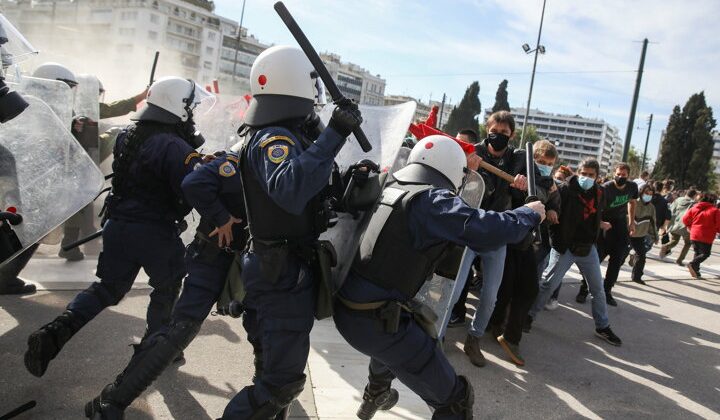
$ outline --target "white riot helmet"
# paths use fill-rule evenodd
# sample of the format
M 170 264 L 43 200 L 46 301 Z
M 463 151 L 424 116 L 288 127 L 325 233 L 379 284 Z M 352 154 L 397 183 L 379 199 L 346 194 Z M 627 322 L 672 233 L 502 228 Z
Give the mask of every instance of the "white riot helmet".
M 312 113 L 316 103 L 324 103 L 325 97 L 325 90 L 311 63 L 300 48 L 289 46 L 274 46 L 265 50 L 258 56 L 253 64 L 250 76 L 252 99 L 245 115 L 245 123 L 250 126 L 260 126 L 295 118 L 303 118 Z
M 159 79 L 153 83 L 149 89 L 145 106 L 130 118 L 135 121 L 153 121 L 168 124 L 175 124 L 191 120 L 193 116 L 193 110 L 201 103 L 205 101 L 214 102 L 214 95 L 201 88 L 194 81 L 177 77 L 171 76 Z
M 58 63 L 50 62 L 38 66 L 32 74 L 32 77 L 53 80 L 57 80 L 65 82 L 72 88 L 78 85 L 78 81 L 74 73 L 66 67 Z
M 411 151 L 407 162 L 407 166 L 393 174 L 394 178 L 401 182 L 413 183 L 431 181 L 423 174 L 422 167 L 430 167 L 446 178 L 451 184 L 455 191 L 459 190 L 463 183 L 466 170 L 467 158 L 460 145 L 453 139 L 440 135 L 433 135 L 424 138 L 415 145 Z

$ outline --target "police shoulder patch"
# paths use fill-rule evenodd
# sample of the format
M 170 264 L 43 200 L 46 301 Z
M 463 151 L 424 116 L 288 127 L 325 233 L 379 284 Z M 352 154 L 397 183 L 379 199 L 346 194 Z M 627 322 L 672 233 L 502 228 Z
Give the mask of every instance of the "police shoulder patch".
M 267 153 L 268 159 L 273 163 L 278 164 L 284 161 L 287 157 L 289 153 L 289 149 L 287 145 L 277 144 L 269 147 Z
M 278 141 L 284 141 L 288 143 L 293 146 L 295 145 L 295 142 L 289 137 L 281 135 L 276 135 L 278 136 L 272 136 L 260 142 L 259 147 L 263 148 L 272 143 Z
M 189 165 L 191 161 L 195 158 L 201 159 L 202 158 L 201 154 L 200 154 L 196 152 L 192 152 L 187 155 L 184 162 L 185 165 Z
M 219 166 L 219 174 L 224 177 L 232 177 L 237 172 L 231 162 L 225 162 Z

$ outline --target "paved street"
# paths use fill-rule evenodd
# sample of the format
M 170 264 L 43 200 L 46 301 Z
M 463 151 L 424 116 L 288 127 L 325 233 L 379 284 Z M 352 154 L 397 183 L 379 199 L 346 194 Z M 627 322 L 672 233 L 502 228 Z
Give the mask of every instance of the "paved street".
M 460 373 L 469 376 L 475 388 L 475 418 L 720 418 L 720 255 L 716 252 L 704 266 L 705 280 L 690 280 L 686 268 L 650 259 L 646 271 L 647 287 L 631 283 L 626 265 L 615 293 L 620 306 L 610 309 L 611 326 L 624 341 L 622 348 L 611 347 L 594 336 L 589 304 L 575 304 L 577 271 L 569 275 L 561 291 L 561 307 L 554 312 L 543 311 L 520 345 L 528 365 L 521 369 L 508 362 L 500 347 L 487 336 L 481 341 L 489 362 L 485 368 L 474 368 L 462 352 L 463 328 L 451 329 L 444 347 L 451 361 Z M 30 400 L 37 400 L 37 407 L 17 418 L 55 419 L 81 418 L 83 404 L 97 394 L 125 365 L 133 350 L 128 344 L 139 341 L 144 329 L 144 312 L 148 301 L 145 277 L 122 303 L 102 313 L 68 344 L 41 380 L 26 373 L 22 361 L 26 337 L 35 329 L 55 317 L 78 290 L 92 280 L 95 260 L 69 264 L 50 257 L 52 250 L 45 250 L 23 274 L 46 290 L 24 298 L 0 296 L 0 415 Z M 127 419 L 198 419 L 219 417 L 228 399 L 251 380 L 252 352 L 239 320 L 215 316 L 206 321 L 197 339 L 186 349 L 186 363 L 168 370 L 127 412 Z M 293 407 L 293 418 L 354 419 L 367 373 L 367 358 L 346 345 L 330 321 L 317 322 L 313 332 L 306 390 Z M 377 415 L 377 419 L 429 419 L 431 414 L 422 401 L 400 385 L 400 404 L 390 412 Z

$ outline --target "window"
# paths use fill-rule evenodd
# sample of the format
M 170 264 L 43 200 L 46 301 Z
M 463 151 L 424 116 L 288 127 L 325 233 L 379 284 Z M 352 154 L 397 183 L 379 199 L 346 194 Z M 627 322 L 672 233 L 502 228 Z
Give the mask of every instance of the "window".
M 151 40 L 157 40 L 158 36 L 158 33 L 154 31 L 149 31 L 148 34 L 148 38 Z
M 126 11 L 122 12 L 120 17 L 122 21 L 123 20 L 133 20 L 137 19 L 137 11 Z
M 206 54 L 211 56 L 214 55 L 214 48 L 210 47 L 206 47 Z
M 208 61 L 204 61 L 203 67 L 208 70 L 212 69 L 212 62 Z
M 216 38 L 217 33 L 215 32 L 208 32 L 207 40 L 214 41 Z
M 154 14 L 150 14 L 150 22 L 156 24 L 160 22 L 160 17 L 158 15 Z
M 124 36 L 134 36 L 135 30 L 132 28 L 119 28 L 119 35 Z

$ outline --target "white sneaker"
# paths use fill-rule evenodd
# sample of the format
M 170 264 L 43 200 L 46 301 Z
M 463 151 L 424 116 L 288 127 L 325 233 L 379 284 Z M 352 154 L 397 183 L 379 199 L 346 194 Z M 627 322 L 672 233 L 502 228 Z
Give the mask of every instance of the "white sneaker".
M 559 303 L 558 300 L 554 299 L 552 299 L 547 303 L 545 304 L 544 308 L 549 311 L 553 311 L 557 309 L 559 307 Z

